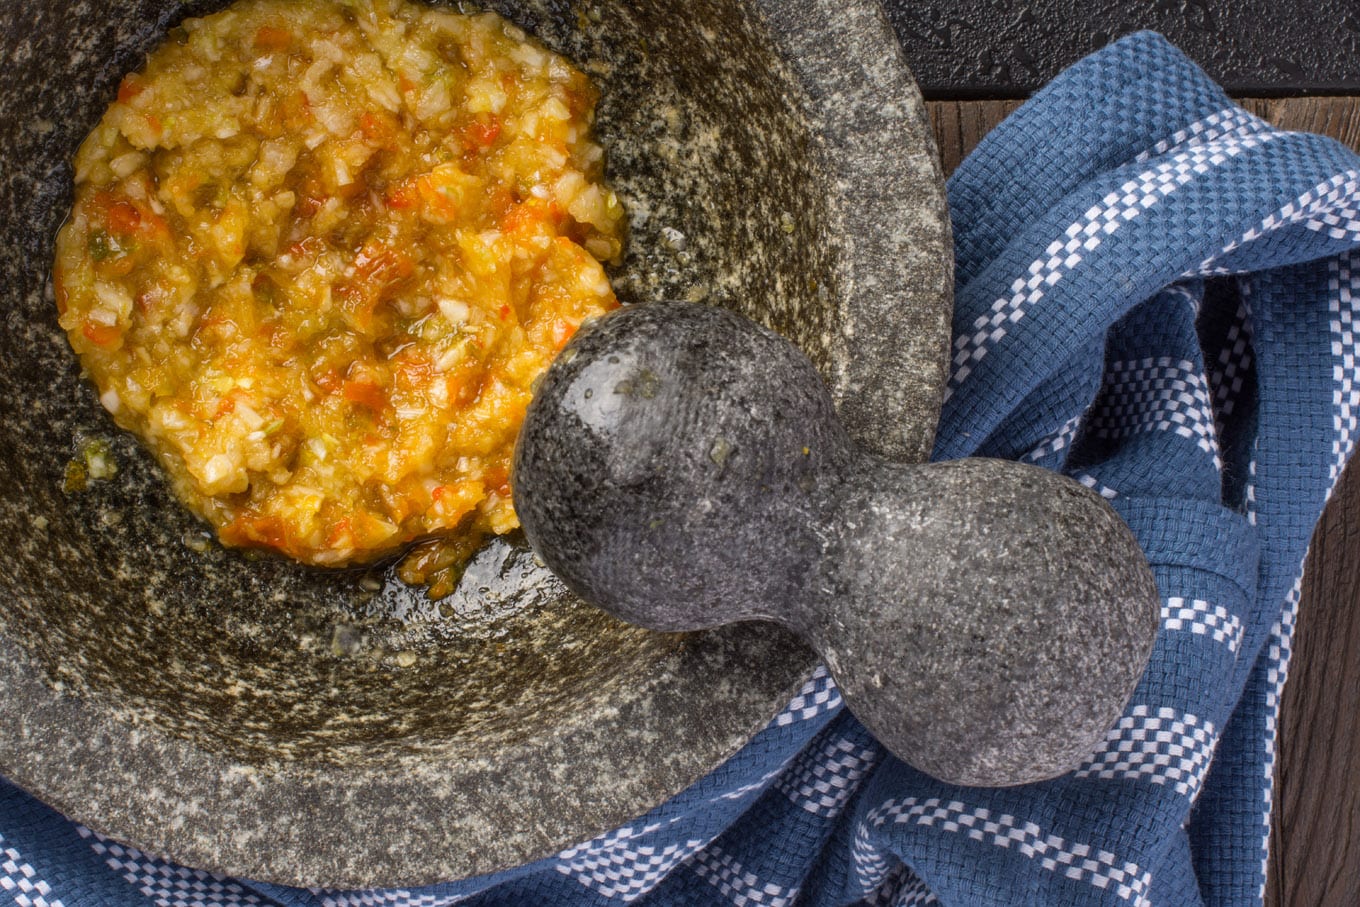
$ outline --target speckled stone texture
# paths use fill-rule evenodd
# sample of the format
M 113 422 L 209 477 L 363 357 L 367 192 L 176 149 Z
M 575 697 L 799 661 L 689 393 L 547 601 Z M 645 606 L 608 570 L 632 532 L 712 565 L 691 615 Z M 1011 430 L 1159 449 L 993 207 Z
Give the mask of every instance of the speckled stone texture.
M 0 718 L 0 772 L 97 830 L 197 866 L 282 883 L 342 886 L 412 884 L 496 870 L 551 853 L 637 816 L 718 764 L 764 724 L 810 673 L 815 657 L 790 635 L 742 628 L 683 635 L 634 630 L 575 600 L 515 537 L 486 546 L 453 597 L 433 605 L 384 571 L 325 573 L 207 545 L 203 527 L 175 502 L 150 458 L 103 413 L 58 328 L 48 280 L 53 238 L 71 198 L 70 158 L 127 73 L 177 20 L 221 7 L 221 2 L 38 0 L 0 5 L 0 175 L 0 273 L 6 329 L 0 333 Z M 876 448 L 918 460 L 929 450 L 943 382 L 951 260 L 943 193 L 921 103 L 878 6 L 867 0 L 699 0 L 695 4 L 528 1 L 490 4 L 589 71 L 603 92 L 598 130 L 633 226 L 627 259 L 612 277 L 626 302 L 700 298 L 742 310 L 796 339 L 834 388 L 855 435 Z M 62 472 L 85 438 L 109 439 L 120 472 L 79 495 L 62 493 Z
M 1073 770 L 1092 753 L 1122 712 L 1147 664 L 1159 624 L 1160 604 L 1152 573 L 1132 533 L 1099 495 L 1069 479 L 1031 466 L 994 460 L 964 460 L 930 466 L 897 463 L 854 450 L 812 365 L 793 345 L 734 313 L 709 307 L 676 305 L 621 309 L 582 329 L 546 375 L 527 415 L 516 452 L 515 493 L 526 536 L 547 565 L 583 598 L 630 622 L 665 631 L 695 630 L 758 617 L 798 630 L 824 656 L 852 712 L 900 758 L 950 784 L 1010 786 L 1045 780 Z

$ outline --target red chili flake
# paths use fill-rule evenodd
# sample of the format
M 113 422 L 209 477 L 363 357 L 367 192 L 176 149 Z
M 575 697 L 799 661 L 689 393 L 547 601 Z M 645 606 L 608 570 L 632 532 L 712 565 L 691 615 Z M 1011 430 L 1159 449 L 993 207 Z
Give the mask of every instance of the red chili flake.
M 110 346 L 121 337 L 121 329 L 113 325 L 108 325 L 87 320 L 82 324 L 82 334 L 91 342 L 102 347 Z
M 356 256 L 354 264 L 357 273 L 364 278 L 383 283 L 391 283 L 404 279 L 414 273 L 415 261 L 403 251 L 380 244 L 370 244 L 363 247 Z
M 292 42 L 292 35 L 287 29 L 269 26 L 262 26 L 256 32 L 254 39 L 254 44 L 263 50 L 279 51 L 288 49 Z
M 331 547 L 335 547 L 342 540 L 352 535 L 352 526 L 350 518 L 342 518 L 335 523 L 328 535 L 326 544 Z
M 469 139 L 475 144 L 485 148 L 493 144 L 502 131 L 503 125 L 499 117 L 491 116 L 485 119 L 478 119 L 471 122 L 466 128 L 466 133 Z
M 365 407 L 376 413 L 381 413 L 388 403 L 387 396 L 383 389 L 374 383 L 363 381 L 346 381 L 343 388 L 343 395 L 346 400 Z
M 396 148 L 394 125 L 390 119 L 369 110 L 360 117 L 359 124 L 360 131 L 366 141 L 371 145 L 381 148 Z
M 107 220 L 109 227 L 113 232 L 126 236 L 135 233 L 140 227 L 142 223 L 142 218 L 138 209 L 128 202 L 117 202 L 108 207 Z
M 301 549 L 294 542 L 286 525 L 276 517 L 271 517 L 242 514 L 221 529 L 220 536 L 224 543 L 234 546 L 264 545 L 295 556 Z
M 574 328 L 569 323 L 559 320 L 553 324 L 552 336 L 555 347 L 560 350 L 568 342 L 575 332 Z
M 135 98 L 145 90 L 145 86 L 139 82 L 135 76 L 131 74 L 123 78 L 119 86 L 117 97 L 118 103 L 129 104 Z
M 235 411 L 236 405 L 235 395 L 231 394 L 221 399 L 217 408 L 214 414 L 214 418 L 220 418 Z
M 388 188 L 384 196 L 384 203 L 390 208 L 397 210 L 403 210 L 414 208 L 419 200 L 419 193 L 416 187 L 408 183 L 404 182 Z
M 484 481 L 485 486 L 497 494 L 506 497 L 510 497 L 512 493 L 510 485 L 508 468 L 501 466 L 490 469 L 486 474 Z

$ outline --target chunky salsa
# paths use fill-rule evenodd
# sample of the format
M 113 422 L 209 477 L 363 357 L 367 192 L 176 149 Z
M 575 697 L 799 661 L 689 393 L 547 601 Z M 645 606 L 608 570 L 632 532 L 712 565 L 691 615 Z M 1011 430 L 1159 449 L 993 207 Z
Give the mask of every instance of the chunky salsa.
M 344 565 L 374 560 L 419 542 L 402 564 L 402 576 L 445 593 L 479 538 L 517 527 L 508 480 L 512 449 L 535 379 L 583 321 L 618 305 L 601 263 L 619 258 L 625 227 L 624 211 L 603 180 L 603 152 L 590 136 L 596 92 L 584 74 L 494 14 L 465 15 L 402 0 L 243 0 L 217 15 L 186 21 L 121 87 L 110 109 L 77 153 L 75 209 L 58 237 L 54 279 L 61 324 L 114 419 L 143 438 L 168 472 L 181 499 L 215 526 L 227 545 L 271 548 L 310 565 Z

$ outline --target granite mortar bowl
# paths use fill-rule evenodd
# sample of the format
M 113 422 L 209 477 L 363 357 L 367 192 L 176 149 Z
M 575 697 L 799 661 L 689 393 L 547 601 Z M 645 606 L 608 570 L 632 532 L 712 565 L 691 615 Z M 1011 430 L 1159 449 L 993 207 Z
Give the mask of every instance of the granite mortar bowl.
M 54 235 L 71 201 L 70 157 L 128 73 L 179 19 L 216 10 L 222 2 L 37 0 L 0 8 L 0 54 L 8 75 L 0 94 L 0 270 L 5 328 L 0 337 L 0 773 L 96 831 L 202 868 L 284 883 L 333 886 L 410 885 L 492 871 L 547 855 L 637 816 L 718 765 L 773 716 L 814 670 L 813 655 L 781 632 L 739 627 L 689 636 L 632 629 L 573 599 L 515 537 L 492 542 L 475 558 L 455 595 L 433 604 L 384 570 L 326 572 L 221 548 L 172 496 L 150 457 L 103 413 L 57 325 L 48 277 Z M 699 0 L 695 3 L 509 0 L 490 5 L 579 63 L 602 88 L 598 130 L 633 227 L 628 255 L 612 277 L 624 302 L 696 298 L 741 310 L 798 341 L 830 382 L 848 426 L 870 448 L 906 459 L 923 460 L 930 447 L 943 381 L 951 279 L 947 214 L 923 106 L 877 5 L 869 0 Z M 109 441 L 119 474 L 80 493 L 63 493 L 64 469 L 89 438 Z

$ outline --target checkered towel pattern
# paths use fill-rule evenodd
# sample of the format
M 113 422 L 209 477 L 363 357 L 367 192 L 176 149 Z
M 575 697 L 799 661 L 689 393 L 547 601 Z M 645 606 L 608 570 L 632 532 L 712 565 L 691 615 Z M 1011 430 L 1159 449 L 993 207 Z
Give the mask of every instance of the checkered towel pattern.
M 306 891 L 232 880 L 173 865 L 75 826 L 8 785 L 0 784 L 0 894 L 25 907 L 76 905 L 405 907 L 453 905 L 997 905 L 1248 905 L 1263 899 L 1276 722 L 1310 532 L 1355 443 L 1360 412 L 1360 159 L 1330 139 L 1278 131 L 1236 107 L 1193 65 L 1157 35 L 1139 33 L 1077 64 L 995 130 L 962 166 L 949 185 L 957 255 L 957 303 L 951 377 L 935 455 L 941 459 L 977 454 L 1021 459 L 1067 473 L 1105 496 L 1130 524 L 1150 558 L 1163 598 L 1162 625 L 1150 666 L 1124 715 L 1079 770 L 1052 782 L 1001 791 L 941 785 L 889 756 L 843 708 L 833 683 L 821 672 L 779 718 L 715 773 L 635 822 L 538 863 L 489 877 L 406 891 Z

